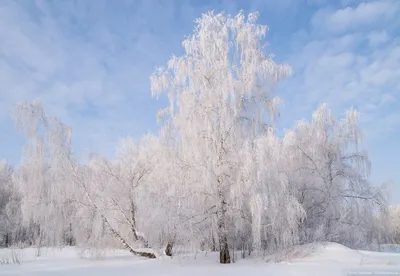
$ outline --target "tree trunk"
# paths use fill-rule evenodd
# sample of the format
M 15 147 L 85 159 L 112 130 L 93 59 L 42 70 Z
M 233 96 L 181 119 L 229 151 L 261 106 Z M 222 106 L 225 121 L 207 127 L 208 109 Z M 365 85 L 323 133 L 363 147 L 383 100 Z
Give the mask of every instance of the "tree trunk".
M 135 240 L 142 242 L 143 246 L 148 249 L 149 245 L 147 240 L 144 236 L 137 232 L 136 227 L 136 207 L 132 199 L 131 200 L 130 206 L 131 216 L 131 223 L 130 221 L 131 229 L 132 233 Z M 127 220 L 129 221 L 128 218 Z
M 172 257 L 173 242 L 168 242 L 168 243 L 165 250 L 165 254 L 168 256 Z
M 131 230 L 133 234 L 133 236 L 135 240 L 139 240 L 136 230 L 136 208 L 135 203 L 134 205 L 132 198 L 130 203 L 131 219 Z
M 213 231 L 212 233 L 211 231 L 211 241 L 212 239 L 211 251 L 213 252 L 217 251 L 217 247 L 216 242 L 214 235 Z
M 230 256 L 227 239 L 226 234 L 225 235 L 221 235 L 219 239 L 220 241 L 220 263 L 225 264 L 227 264 L 231 262 Z
M 222 177 L 219 177 L 218 180 L 219 185 L 218 188 L 218 199 L 219 201 L 217 205 L 217 216 L 218 232 L 218 236 L 220 251 L 220 263 L 222 264 L 226 264 L 231 263 L 231 261 L 228 244 L 227 238 L 226 219 L 226 203 L 223 191 L 222 190 Z
M 10 245 L 9 235 L 11 234 L 7 233 L 5 235 L 5 246 L 7 249 Z

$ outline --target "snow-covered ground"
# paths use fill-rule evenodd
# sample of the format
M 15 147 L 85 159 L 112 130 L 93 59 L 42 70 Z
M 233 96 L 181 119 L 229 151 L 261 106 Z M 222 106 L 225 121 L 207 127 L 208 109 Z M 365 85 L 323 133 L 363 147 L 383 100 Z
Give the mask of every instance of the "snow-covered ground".
M 217 255 L 213 253 L 198 253 L 195 260 L 193 256 L 169 258 L 160 258 L 152 260 L 135 257 L 124 251 L 109 251 L 100 259 L 91 257 L 74 248 L 52 249 L 42 249 L 41 257 L 35 257 L 36 249 L 13 250 L 5 249 L 0 250 L 0 262 L 14 261 L 20 260 L 22 264 L 6 264 L 0 265 L 0 275 L 93 275 L 97 276 L 110 275 L 114 276 L 131 275 L 141 275 L 178 276 L 183 275 L 198 276 L 228 275 L 232 276 L 243 275 L 280 275 L 318 276 L 343 275 L 400 275 L 400 253 L 356 251 L 334 243 L 329 243 L 322 245 L 315 245 L 311 252 L 310 247 L 300 250 L 292 254 L 293 259 L 289 261 L 278 262 L 267 262 L 261 258 L 239 259 L 236 263 L 228 265 L 217 264 Z M 307 251 L 311 254 L 303 254 Z

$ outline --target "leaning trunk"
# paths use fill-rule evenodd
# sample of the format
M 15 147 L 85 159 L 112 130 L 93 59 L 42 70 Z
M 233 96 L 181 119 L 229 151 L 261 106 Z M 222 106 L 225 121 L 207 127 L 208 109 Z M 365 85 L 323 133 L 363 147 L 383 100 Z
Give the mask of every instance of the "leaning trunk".
M 131 229 L 133 236 L 134 239 L 141 242 L 145 248 L 147 248 L 149 247 L 147 239 L 142 235 L 137 232 L 136 227 L 136 207 L 132 201 L 131 202 L 131 220 L 130 225 L 131 223 Z
M 112 226 L 106 217 L 100 212 L 99 212 L 103 222 L 109 229 L 112 234 L 117 238 L 118 238 L 124 247 L 131 253 L 135 255 L 149 258 L 153 259 L 157 257 L 152 253 L 135 251 L 126 241 Z M 93 199 L 92 198 L 85 185 L 83 181 L 82 182 L 78 176 L 77 178 L 78 180 L 85 193 L 87 198 L 91 204 L 93 208 L 97 211 L 99 211 L 99 209 L 97 205 Z
M 125 248 L 131 253 L 138 256 L 145 257 L 153 259 L 157 257 L 152 253 L 135 251 L 126 241 L 111 225 L 108 221 L 106 217 L 102 215 L 103 222 L 108 226 L 111 232 L 114 236 L 118 238 Z

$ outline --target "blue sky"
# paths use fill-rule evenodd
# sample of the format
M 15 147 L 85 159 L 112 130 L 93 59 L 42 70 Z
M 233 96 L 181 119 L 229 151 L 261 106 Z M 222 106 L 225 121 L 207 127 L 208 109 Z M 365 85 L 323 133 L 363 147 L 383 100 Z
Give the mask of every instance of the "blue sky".
M 0 1 L 0 157 L 15 165 L 19 162 L 23 137 L 16 132 L 10 117 L 10 110 L 16 102 L 41 98 L 47 112 L 58 117 L 73 128 L 73 145 L 75 153 L 82 154 L 86 151 L 93 151 L 112 156 L 118 139 L 128 135 L 138 138 L 149 131 L 156 131 L 156 111 L 167 104 L 165 99 L 156 100 L 150 96 L 149 77 L 156 66 L 164 66 L 172 54 L 182 54 L 181 42 L 193 29 L 193 20 L 208 10 L 223 11 L 235 14 L 242 8 L 246 13 L 256 11 L 260 13 L 260 23 L 270 26 L 267 40 L 270 44 L 268 50 L 276 55 L 276 61 L 290 63 L 294 71 L 293 76 L 281 84 L 278 93 L 285 103 L 281 110 L 279 126 L 282 130 L 291 127 L 297 119 L 310 119 L 313 110 L 322 102 L 326 102 L 339 118 L 348 107 L 354 107 L 361 112 L 361 125 L 364 130 L 372 164 L 372 180 L 378 184 L 388 180 L 394 180 L 392 202 L 400 203 L 400 149 L 400 15 L 400 0 L 361 1 L 357 0 L 259 0 L 229 1 L 219 0 L 199 1 L 136 0 L 130 1 L 81 0 L 73 1 L 6 1 Z

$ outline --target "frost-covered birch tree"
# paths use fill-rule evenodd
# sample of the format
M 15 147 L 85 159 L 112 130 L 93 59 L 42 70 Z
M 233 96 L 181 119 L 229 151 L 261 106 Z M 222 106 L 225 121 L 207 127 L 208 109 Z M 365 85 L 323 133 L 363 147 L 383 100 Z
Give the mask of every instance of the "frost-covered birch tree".
M 208 12 L 196 21 L 196 27 L 193 34 L 182 42 L 186 53 L 182 56 L 170 58 L 167 69 L 158 69 L 151 78 L 151 87 L 153 95 L 166 91 L 171 103 L 169 109 L 162 112 L 168 116 L 170 125 L 173 129 L 179 141 L 183 158 L 198 175 L 198 181 L 187 188 L 202 195 L 200 200 L 211 203 L 202 207 L 204 213 L 217 215 L 215 225 L 218 238 L 221 263 L 231 263 L 228 245 L 228 222 L 227 213 L 232 213 L 234 203 L 231 196 L 240 188 L 239 176 L 240 160 L 237 156 L 247 134 L 263 132 L 267 115 L 274 115 L 276 101 L 272 96 L 272 89 L 279 80 L 290 73 L 290 66 L 277 64 L 264 51 L 263 39 L 268 27 L 256 24 L 258 14 L 249 14 L 247 18 L 242 12 L 235 16 Z
M 394 243 L 399 244 L 400 242 L 400 205 L 392 205 L 390 206 L 389 207 L 389 221 L 391 236 L 392 240 Z
M 304 237 L 305 241 L 325 240 L 336 241 L 352 246 L 371 243 L 377 236 L 371 237 L 367 231 L 378 233 L 377 226 L 377 212 L 386 212 L 386 197 L 381 188 L 372 186 L 369 181 L 370 163 L 367 152 L 362 147 L 362 134 L 358 127 L 358 113 L 354 110 L 347 111 L 345 118 L 337 122 L 324 103 L 314 112 L 311 122 L 300 121 L 294 130 L 287 133 L 284 139 L 284 143 L 288 150 L 287 157 L 291 159 L 290 165 L 291 169 L 288 174 L 297 190 L 297 198 L 306 211 L 307 217 L 304 223 Z
M 151 139 L 150 137 L 146 137 L 137 143 L 130 139 L 125 139 L 118 145 L 117 152 L 117 158 L 113 161 L 101 156 L 97 156 L 91 160 L 89 168 L 96 174 L 97 180 L 93 182 L 94 188 L 92 193 L 94 197 L 98 198 L 97 206 L 102 209 L 102 213 L 106 216 L 115 229 L 118 229 L 119 233 L 125 237 L 127 241 L 134 242 L 140 242 L 141 246 L 148 247 L 148 240 L 144 233 L 140 230 L 148 219 L 141 215 L 142 211 L 148 207 L 145 205 L 150 203 L 144 201 L 148 178 L 153 169 L 152 157 L 154 156 L 152 149 L 148 145 Z
M 118 159 L 112 162 L 101 156 L 95 156 L 85 164 L 80 164 L 69 157 L 70 181 L 75 184 L 75 189 L 79 193 L 77 215 L 82 218 L 79 223 L 80 229 L 78 238 L 82 244 L 86 244 L 91 248 L 95 248 L 101 245 L 110 245 L 106 242 L 112 240 L 118 241 L 118 247 L 121 246 L 126 249 L 132 254 L 150 258 L 157 258 L 153 253 L 137 251 L 133 246 L 133 242 L 141 241 L 143 245 L 148 243 L 145 238 L 138 230 L 138 223 L 137 208 L 138 204 L 137 200 L 141 196 L 137 194 L 141 188 L 143 179 L 147 174 L 149 170 L 147 163 L 143 163 L 139 155 L 133 151 L 126 152 L 129 157 L 126 164 Z
M 249 220 L 252 222 L 252 234 L 254 246 L 262 249 L 268 252 L 275 252 L 296 244 L 299 242 L 299 225 L 301 221 L 305 219 L 305 212 L 303 208 L 296 198 L 296 190 L 286 173 L 290 155 L 288 155 L 282 142 L 276 135 L 272 129 L 271 129 L 247 145 L 244 151 L 243 161 L 244 165 L 243 170 L 243 179 L 246 196 L 242 198 L 248 205 L 250 212 Z
M 2 246 L 7 247 L 15 243 L 20 237 L 17 236 L 18 231 L 21 227 L 21 197 L 19 192 L 12 180 L 12 170 L 5 160 L 1 160 L 0 163 L 0 247 Z
M 163 248 L 166 255 L 172 256 L 174 247 L 179 246 L 184 246 L 191 237 L 190 225 L 187 222 L 186 215 L 190 213 L 189 196 L 184 188 L 186 181 L 190 181 L 189 175 L 190 171 L 185 170 L 185 165 L 178 159 L 178 153 L 172 143 L 161 132 L 159 137 L 149 136 L 142 145 L 142 151 L 147 153 L 148 164 L 151 168 L 151 172 L 146 176 L 146 184 L 142 186 L 139 203 L 138 212 L 140 218 L 141 231 L 146 234 L 151 247 L 158 248 Z
M 64 171 L 66 164 L 65 152 L 70 152 L 70 144 L 71 130 L 55 118 L 50 117 L 45 114 L 40 101 L 35 101 L 31 103 L 21 103 L 17 105 L 14 113 L 14 117 L 17 128 L 21 130 L 25 136 L 26 140 L 26 144 L 20 166 L 13 175 L 14 182 L 20 190 L 22 197 L 22 212 L 24 221 L 32 235 L 31 242 L 40 248 L 43 245 L 59 245 L 64 244 L 67 237 L 71 242 L 71 227 L 74 210 L 70 200 L 74 190 Z

